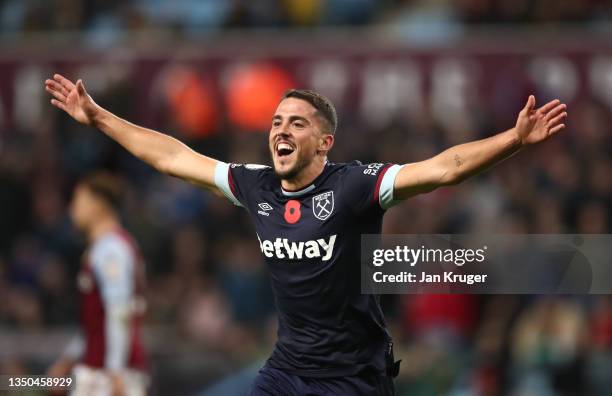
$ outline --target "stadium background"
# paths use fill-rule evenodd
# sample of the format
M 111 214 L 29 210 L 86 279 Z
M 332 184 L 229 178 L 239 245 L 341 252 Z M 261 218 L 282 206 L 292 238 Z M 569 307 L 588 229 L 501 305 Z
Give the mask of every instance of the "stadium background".
M 203 394 L 210 385 L 232 374 L 236 385 L 266 359 L 276 335 L 273 299 L 254 233 L 245 212 L 188 184 L 153 172 L 99 132 L 82 127 L 48 104 L 42 81 L 54 72 L 83 80 L 96 101 L 126 119 L 176 136 L 200 152 L 225 161 L 268 164 L 266 133 L 275 104 L 285 88 L 292 86 L 315 88 L 333 99 L 339 110 L 340 126 L 331 160 L 409 162 L 423 159 L 451 145 L 510 129 L 528 94 L 535 93 L 540 104 L 556 96 L 569 103 L 569 128 L 551 141 L 527 151 L 472 181 L 412 199 L 387 213 L 383 230 L 388 233 L 610 233 L 612 186 L 611 134 L 612 112 L 612 3 L 608 0 L 465 0 L 459 1 L 341 0 L 229 1 L 199 0 L 81 1 L 4 0 L 0 7 L 0 374 L 43 373 L 77 329 L 75 277 L 83 244 L 66 215 L 73 182 L 89 171 L 104 168 L 118 172 L 130 183 L 123 219 L 140 244 L 147 260 L 149 313 L 146 337 L 153 357 L 153 394 Z M 398 395 L 605 395 L 612 387 L 612 299 L 608 296 L 503 296 L 384 296 L 384 306 L 403 364 L 397 383 Z

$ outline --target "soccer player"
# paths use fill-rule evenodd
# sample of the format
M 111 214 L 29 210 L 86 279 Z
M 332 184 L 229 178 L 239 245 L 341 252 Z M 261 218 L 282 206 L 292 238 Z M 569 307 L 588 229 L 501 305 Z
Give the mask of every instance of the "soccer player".
M 270 272 L 279 317 L 278 340 L 271 356 L 259 373 L 250 392 L 254 395 L 390 395 L 394 393 L 392 380 L 400 366 L 393 360 L 392 344 L 377 297 L 360 293 L 360 234 L 381 233 L 382 219 L 386 209 L 407 198 L 443 186 L 455 184 L 508 157 L 524 147 L 543 141 L 564 128 L 565 106 L 556 99 L 536 110 L 534 96 L 529 97 L 513 128 L 489 138 L 453 147 L 430 159 L 403 165 L 380 163 L 364 165 L 356 161 L 351 163 L 331 163 L 327 158 L 335 139 L 337 116 L 333 104 L 323 96 L 308 90 L 289 90 L 280 101 L 272 120 L 268 141 L 273 166 L 229 164 L 198 154 L 174 138 L 124 121 L 97 105 L 87 93 L 81 79 L 74 83 L 58 74 L 45 81 L 46 89 L 53 97 L 51 103 L 84 124 L 96 127 L 141 159 L 160 171 L 223 194 L 234 204 L 245 208 L 255 225 L 258 240 Z
M 120 181 L 110 173 L 99 172 L 87 176 L 78 183 L 74 190 L 70 211 L 73 222 L 87 237 L 89 245 L 84 255 L 77 281 L 80 297 L 80 314 L 82 335 L 75 338 L 70 344 L 63 355 L 49 370 L 50 375 L 64 376 L 72 371 L 75 379 L 72 395 L 98 395 L 102 396 L 145 395 L 148 378 L 146 372 L 147 359 L 141 338 L 141 319 L 144 312 L 144 264 L 135 242 L 121 226 L 118 214 L 121 192 Z

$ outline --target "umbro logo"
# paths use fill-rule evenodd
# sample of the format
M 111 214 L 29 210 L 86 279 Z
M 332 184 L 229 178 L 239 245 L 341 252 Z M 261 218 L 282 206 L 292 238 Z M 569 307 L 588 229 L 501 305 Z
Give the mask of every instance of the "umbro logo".
M 260 209 L 259 211 L 258 209 L 258 214 L 266 216 L 270 216 L 268 212 L 273 210 L 273 207 L 269 204 L 266 202 L 261 202 L 263 203 L 259 203 L 258 206 Z

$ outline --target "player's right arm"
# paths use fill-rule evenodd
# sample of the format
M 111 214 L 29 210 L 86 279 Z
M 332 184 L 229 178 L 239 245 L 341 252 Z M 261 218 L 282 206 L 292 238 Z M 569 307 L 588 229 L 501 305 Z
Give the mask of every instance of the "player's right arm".
M 99 129 L 134 155 L 160 172 L 183 179 L 192 183 L 218 192 L 218 188 L 215 184 L 215 169 L 218 161 L 195 152 L 186 145 L 172 137 L 156 131 L 135 125 L 118 117 L 95 103 L 84 87 L 82 80 L 78 80 L 76 84 L 59 74 L 55 74 L 52 79 L 46 79 L 45 84 L 46 89 L 54 98 L 50 100 L 53 105 L 66 112 L 77 121 L 85 125 L 95 127 Z

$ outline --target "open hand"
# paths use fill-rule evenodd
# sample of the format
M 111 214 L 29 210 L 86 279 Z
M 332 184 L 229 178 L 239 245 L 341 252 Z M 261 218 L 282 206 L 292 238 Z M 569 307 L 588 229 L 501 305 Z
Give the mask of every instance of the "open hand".
M 87 93 L 83 84 L 82 80 L 79 79 L 75 84 L 68 79 L 58 74 L 54 74 L 53 79 L 49 79 L 45 80 L 45 87 L 46 91 L 53 95 L 54 99 L 51 99 L 51 104 L 63 110 L 80 123 L 91 126 L 95 123 L 95 118 L 99 111 L 99 107 Z
M 546 104 L 538 109 L 535 109 L 535 97 L 530 95 L 525 106 L 519 114 L 515 128 L 522 144 L 527 145 L 538 143 L 546 139 L 565 128 L 563 121 L 567 116 L 566 110 L 567 106 L 556 99 Z

